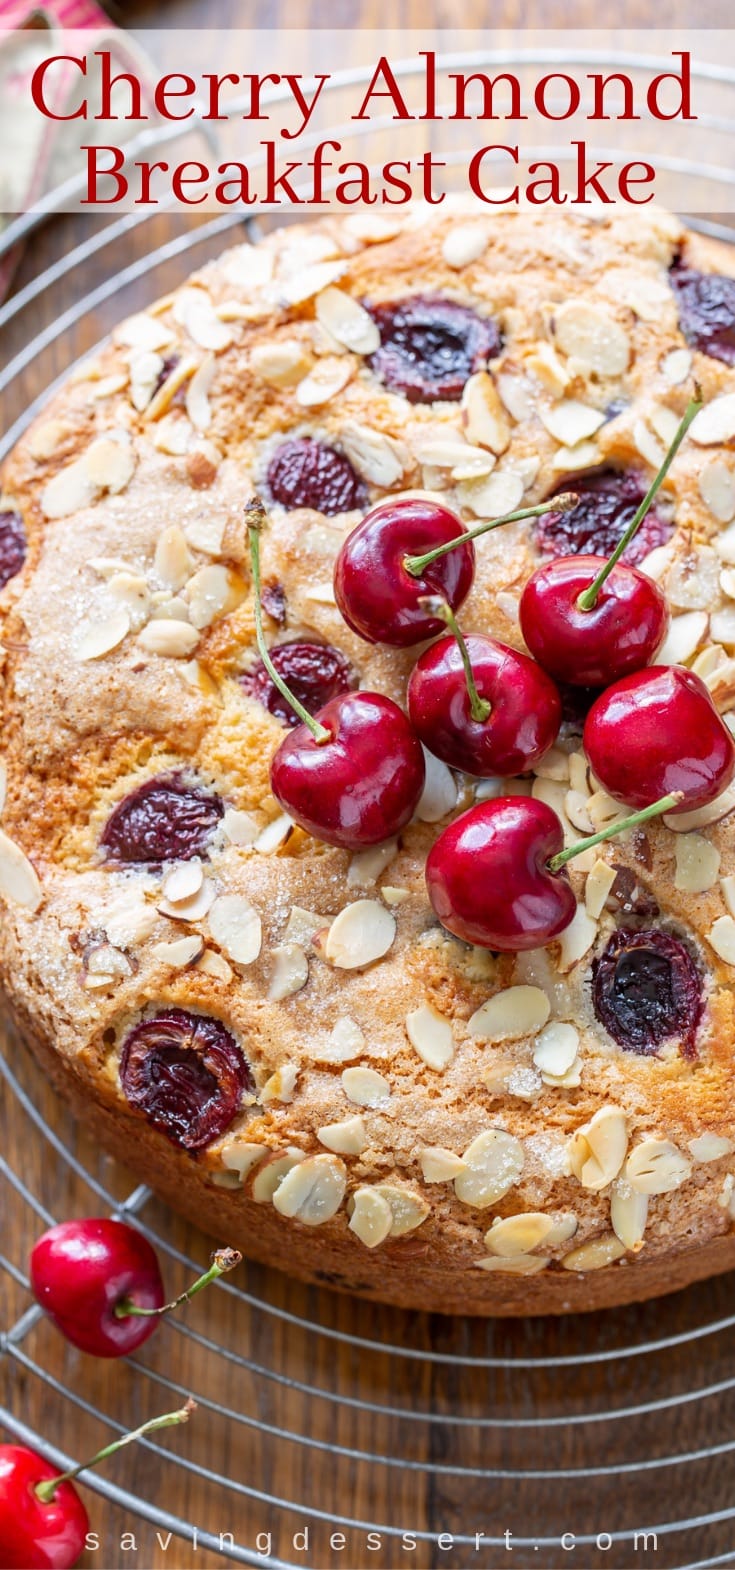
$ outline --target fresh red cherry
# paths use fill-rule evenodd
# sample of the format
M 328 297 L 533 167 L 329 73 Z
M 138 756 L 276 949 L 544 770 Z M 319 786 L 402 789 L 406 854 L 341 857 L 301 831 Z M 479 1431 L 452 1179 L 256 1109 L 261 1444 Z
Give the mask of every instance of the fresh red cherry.
M 586 850 L 678 805 L 679 798 L 674 792 L 640 812 L 564 849 L 562 823 L 549 806 L 531 797 L 505 797 L 482 803 L 465 812 L 440 834 L 427 859 L 425 875 L 430 902 L 441 923 L 451 933 L 467 943 L 500 952 L 517 952 L 544 946 L 561 935 L 576 913 L 576 898 L 564 871 L 567 861 Z
M 390 699 L 376 692 L 348 693 L 331 700 L 315 717 L 318 735 L 304 722 L 286 736 L 271 761 L 271 790 L 286 812 L 307 832 L 327 843 L 354 851 L 382 842 L 399 832 L 412 817 L 424 787 L 425 767 L 422 748 L 403 711 Z
M 644 521 L 702 401 L 698 390 L 689 404 L 654 480 L 608 559 L 590 555 L 561 556 L 537 570 L 526 585 L 520 600 L 520 626 L 529 650 L 549 673 L 565 683 L 590 687 L 605 686 L 650 663 L 664 640 L 669 620 L 666 600 L 658 586 L 638 569 L 620 561 Z
M 558 558 L 540 567 L 527 582 L 521 597 L 519 609 L 521 632 L 529 650 L 542 667 L 560 681 L 576 686 L 601 687 L 649 664 L 664 641 L 669 619 L 667 602 L 659 587 L 636 568 L 618 563 L 604 583 L 592 610 L 580 609 L 580 597 L 606 565 L 606 558 L 589 555 Z
M 70 1482 L 60 1483 L 50 1500 L 43 1499 L 36 1491 L 39 1484 L 49 1484 L 58 1474 L 58 1470 L 33 1450 L 20 1445 L 0 1444 L 0 1570 L 72 1570 L 84 1550 L 90 1523 L 86 1509 L 76 1490 Z
M 0 1570 L 73 1570 L 85 1547 L 90 1524 L 87 1512 L 73 1484 L 73 1479 L 131 1442 L 168 1427 L 187 1422 L 196 1404 L 190 1399 L 180 1410 L 154 1418 L 103 1448 L 88 1462 L 61 1473 L 36 1452 L 27 1447 L 12 1444 L 0 1445 Z
M 209 1270 L 173 1304 L 165 1304 L 165 1294 L 156 1255 L 144 1235 L 126 1224 L 110 1218 L 86 1218 L 58 1224 L 47 1231 L 36 1243 L 30 1255 L 30 1280 L 36 1299 L 67 1340 L 82 1351 L 98 1357 L 111 1358 L 129 1355 L 155 1331 L 162 1315 L 239 1262 L 241 1255 L 229 1250 L 218 1251 Z
M 682 792 L 681 812 L 711 803 L 729 785 L 735 772 L 735 745 L 702 680 L 688 669 L 676 666 L 654 666 L 624 678 L 602 693 L 589 710 L 583 733 L 583 745 L 593 772 L 603 787 L 614 798 L 634 807 L 643 807 L 669 791 Z
M 442 630 L 442 623 L 420 604 L 423 596 L 440 596 L 455 609 L 464 601 L 473 583 L 476 555 L 460 519 L 446 507 L 418 496 L 384 501 L 371 510 L 343 542 L 334 569 L 334 593 L 341 615 L 354 632 L 370 643 L 382 642 L 397 647 L 409 646 L 433 637 Z M 451 542 L 458 547 L 428 564 L 418 576 L 407 569 L 405 560 Z
M 552 681 L 534 660 L 481 633 L 462 636 L 452 616 L 453 632 L 430 646 L 418 659 L 408 684 L 407 703 L 410 723 L 427 748 L 450 766 L 475 776 L 514 775 L 532 768 L 555 741 L 561 721 L 561 698 Z

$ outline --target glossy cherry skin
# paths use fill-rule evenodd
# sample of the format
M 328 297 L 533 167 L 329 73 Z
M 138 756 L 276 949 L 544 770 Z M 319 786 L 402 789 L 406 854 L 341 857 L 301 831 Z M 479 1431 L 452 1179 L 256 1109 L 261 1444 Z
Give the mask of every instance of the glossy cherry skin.
M 634 808 L 644 808 L 674 790 L 683 792 L 683 800 L 675 810 L 682 812 L 706 805 L 728 787 L 735 771 L 735 745 L 700 677 L 680 666 L 654 666 L 628 676 L 603 692 L 591 707 L 583 731 L 583 746 L 595 775 L 609 795 Z
M 491 713 L 485 722 L 473 719 L 464 670 L 456 638 L 450 634 L 438 640 L 420 655 L 408 683 L 407 703 L 410 722 L 426 748 L 450 766 L 475 776 L 514 775 L 534 767 L 556 739 L 562 716 L 561 698 L 553 682 L 534 660 L 482 634 L 469 634 L 465 640 L 479 697 L 491 703 Z
M 529 797 L 506 797 L 476 805 L 449 825 L 438 837 L 426 862 L 426 880 L 430 903 L 443 926 L 457 937 L 470 944 L 500 952 L 516 952 L 547 945 L 570 924 L 576 909 L 575 895 L 563 871 L 557 874 L 550 872 L 546 863 L 563 848 L 563 829 L 555 813 L 544 803 Z
M 0 1444 L 0 1570 L 72 1570 L 83 1552 L 89 1527 L 87 1511 L 73 1485 L 68 1482 L 60 1484 L 52 1501 L 45 1503 L 35 1493 L 35 1486 L 58 1476 L 58 1470 L 37 1453 L 23 1445 Z
M 330 731 L 331 739 L 319 744 L 303 722 L 284 738 L 271 764 L 271 789 L 284 809 L 306 832 L 327 843 L 354 851 L 382 842 L 399 832 L 412 817 L 424 786 L 425 768 L 422 747 L 403 711 L 390 699 L 378 693 L 362 692 L 339 695 L 324 706 L 314 718 Z
M 38 1302 L 63 1334 L 75 1347 L 97 1357 L 112 1358 L 128 1355 L 149 1338 L 159 1323 L 159 1316 L 116 1318 L 114 1309 L 126 1299 L 141 1308 L 161 1308 L 166 1298 L 156 1255 L 144 1235 L 124 1223 L 103 1217 L 69 1221 L 52 1227 L 36 1243 L 30 1255 L 31 1286 Z
M 659 587 L 638 569 L 618 562 L 605 581 L 592 610 L 580 610 L 578 600 L 606 563 L 605 557 L 589 555 L 560 557 L 539 568 L 528 581 L 521 597 L 519 610 L 521 630 L 529 650 L 548 673 L 566 684 L 590 687 L 603 687 L 651 663 L 664 639 L 669 621 L 667 602 Z
M 369 643 L 383 643 L 404 648 L 431 638 L 444 631 L 444 624 L 419 604 L 423 596 L 442 596 L 455 611 L 467 597 L 473 581 L 475 566 L 474 545 L 467 540 L 427 567 L 420 577 L 412 576 L 403 565 L 406 557 L 422 555 L 454 539 L 461 540 L 466 531 L 460 519 L 445 506 L 417 497 L 384 501 L 374 508 L 348 536 L 337 557 L 334 572 L 334 593 L 341 614 L 352 630 Z

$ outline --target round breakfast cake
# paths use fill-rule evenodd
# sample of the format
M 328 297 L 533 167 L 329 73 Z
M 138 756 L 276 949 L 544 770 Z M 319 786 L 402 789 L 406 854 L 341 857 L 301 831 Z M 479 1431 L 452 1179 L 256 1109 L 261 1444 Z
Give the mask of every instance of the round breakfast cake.
M 729 729 L 735 708 L 735 255 L 649 209 L 574 216 L 447 206 L 392 218 L 364 212 L 278 229 L 256 245 L 240 245 L 119 328 L 32 425 L 4 466 L 0 514 L 4 795 L 0 839 L 0 967 L 5 998 L 41 1065 L 98 1141 L 200 1226 L 254 1257 L 314 1282 L 420 1309 L 481 1315 L 586 1310 L 654 1295 L 735 1266 L 735 885 L 734 790 L 584 851 L 567 868 L 577 912 L 556 941 L 515 954 L 459 941 L 437 920 L 426 890 L 425 861 L 440 832 L 477 802 L 531 796 L 557 813 L 567 845 L 625 814 L 592 774 L 581 743 L 588 690 L 564 689 L 562 726 L 531 772 L 477 779 L 425 753 L 425 783 L 411 820 L 387 841 L 354 852 L 323 843 L 295 824 L 271 793 L 270 761 L 295 719 L 258 653 L 245 507 L 255 493 L 264 500 L 261 604 L 273 663 L 311 714 L 344 692 L 375 691 L 403 706 L 418 650 L 364 641 L 339 614 L 332 573 L 343 542 L 375 502 L 406 495 L 447 507 L 469 527 L 573 490 L 577 500 L 477 538 L 475 580 L 461 611 L 462 628 L 522 650 L 518 599 L 536 567 L 563 554 L 609 554 L 647 491 L 698 382 L 705 401 L 627 555 L 665 592 L 671 621 L 656 663 L 689 667 L 704 683 Z

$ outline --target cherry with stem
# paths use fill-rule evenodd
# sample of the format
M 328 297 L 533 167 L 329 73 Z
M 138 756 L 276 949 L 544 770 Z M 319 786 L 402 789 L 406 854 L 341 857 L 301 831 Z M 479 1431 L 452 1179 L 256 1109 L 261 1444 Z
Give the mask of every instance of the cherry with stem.
M 530 507 L 517 510 L 497 518 L 483 521 L 464 533 L 462 543 L 473 541 L 498 528 L 510 523 L 538 517 L 549 511 L 549 503 L 546 501 Z M 405 569 L 411 576 L 420 577 L 429 566 L 446 555 L 456 547 L 458 541 L 448 541 L 420 555 L 406 556 L 403 563 Z M 571 510 L 577 505 L 579 498 L 575 493 L 563 493 L 554 498 L 554 512 L 564 513 Z

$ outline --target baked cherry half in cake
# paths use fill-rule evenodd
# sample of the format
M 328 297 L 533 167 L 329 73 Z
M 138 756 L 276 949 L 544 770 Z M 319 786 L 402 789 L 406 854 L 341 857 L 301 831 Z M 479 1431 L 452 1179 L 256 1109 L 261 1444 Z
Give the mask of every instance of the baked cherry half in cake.
M 270 657 L 278 673 L 303 706 L 311 711 L 321 707 L 333 698 L 356 687 L 359 679 L 345 655 L 331 645 L 304 641 L 294 641 L 277 645 L 270 650 Z M 252 670 L 239 677 L 242 688 L 285 724 L 292 727 L 299 723 L 298 716 L 274 683 L 260 659 Z
M 670 270 L 670 279 L 677 301 L 681 331 L 689 344 L 694 348 L 729 365 L 735 364 L 735 278 L 724 275 L 704 273 L 677 262 Z
M 310 508 L 330 517 L 362 507 L 365 499 L 365 488 L 348 458 L 337 450 L 311 437 L 289 439 L 278 447 L 268 466 L 266 480 L 267 490 L 272 500 L 287 509 Z
M 224 804 L 219 796 L 187 784 L 180 775 L 157 776 L 144 782 L 120 801 L 110 814 L 100 839 L 100 844 L 110 859 L 121 863 L 158 865 L 167 860 L 186 860 L 206 854 L 209 842 L 224 812 Z
M 444 505 L 417 496 L 384 501 L 374 507 L 347 537 L 337 556 L 334 572 L 335 600 L 344 619 L 354 632 L 370 643 L 382 642 L 397 647 L 409 646 L 435 636 L 443 630 L 443 622 L 421 603 L 428 596 L 439 596 L 455 610 L 463 603 L 473 583 L 476 553 L 460 519 Z M 457 547 L 440 556 L 417 575 L 405 566 L 408 559 L 456 541 Z
M 645 497 L 646 487 L 637 475 L 607 469 L 593 475 L 573 477 L 573 484 L 579 500 L 574 508 L 564 512 L 553 510 L 554 494 L 548 499 L 550 509 L 540 517 L 534 531 L 535 544 L 543 556 L 563 556 L 580 553 L 607 556 L 612 553 Z M 631 565 L 637 564 L 653 549 L 666 543 L 673 531 L 673 525 L 652 507 L 625 553 L 624 560 Z M 557 490 L 566 491 L 570 482 L 564 480 Z
M 694 1056 L 696 1034 L 703 1010 L 702 980 L 690 952 L 678 938 L 658 928 L 643 930 L 620 928 L 611 936 L 604 951 L 593 963 L 593 1003 L 596 1016 L 616 1042 L 625 1050 L 645 1055 L 655 1055 L 661 1045 L 672 1037 L 678 1039 L 683 1056 Z
M 611 796 L 630 806 L 643 808 L 672 790 L 683 794 L 678 811 L 692 810 L 712 802 L 730 783 L 735 772 L 735 742 L 717 711 L 705 683 L 689 669 L 676 666 L 654 666 L 635 673 L 612 685 L 596 699 L 588 714 L 583 733 L 583 747 L 596 778 Z
M 0 511 L 0 590 L 22 569 L 26 558 L 27 543 L 23 520 L 18 512 L 11 510 Z
M 202 1149 L 225 1132 L 241 1108 L 244 1095 L 254 1093 L 255 1086 L 252 1072 L 233 1036 L 218 1019 L 172 1007 L 140 1022 L 125 1038 L 120 1061 L 120 1081 L 128 1103 L 144 1115 L 150 1124 L 175 1144 L 191 1152 Z
M 402 301 L 367 306 L 380 334 L 380 345 L 370 358 L 371 365 L 390 391 L 402 394 L 413 404 L 460 400 L 466 382 L 474 372 L 485 368 L 487 361 L 499 353 L 503 343 L 500 329 L 492 317 L 482 317 L 468 307 L 441 297 L 417 296 Z

